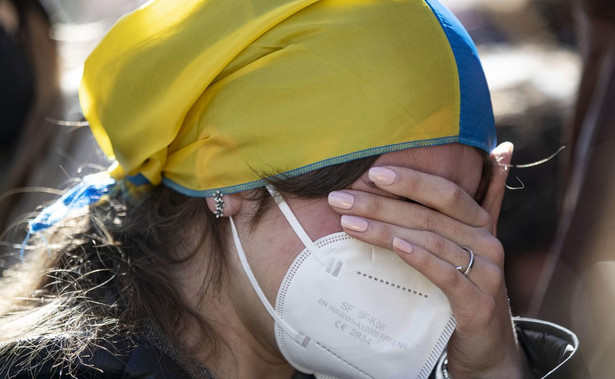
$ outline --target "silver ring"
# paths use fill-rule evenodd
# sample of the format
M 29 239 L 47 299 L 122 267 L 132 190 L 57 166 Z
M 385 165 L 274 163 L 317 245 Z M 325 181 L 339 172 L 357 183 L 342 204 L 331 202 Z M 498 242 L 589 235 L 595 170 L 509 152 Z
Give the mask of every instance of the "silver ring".
M 469 248 L 464 246 L 460 247 L 467 252 L 469 253 L 470 259 L 466 269 L 464 266 L 457 266 L 456 269 L 461 272 L 464 276 L 468 276 L 473 266 L 474 262 L 474 255 L 473 251 Z

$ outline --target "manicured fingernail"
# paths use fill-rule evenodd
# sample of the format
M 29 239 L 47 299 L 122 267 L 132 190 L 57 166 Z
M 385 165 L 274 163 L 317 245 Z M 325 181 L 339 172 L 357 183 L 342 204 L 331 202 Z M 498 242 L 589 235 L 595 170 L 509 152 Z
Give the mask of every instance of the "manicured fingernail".
M 384 185 L 389 185 L 393 184 L 395 180 L 397 175 L 393 170 L 383 167 L 375 167 L 370 169 L 368 175 L 369 179 L 377 184 Z
M 412 253 L 413 249 L 414 249 L 412 245 L 408 242 L 402 239 L 395 237 L 394 236 L 393 244 L 394 248 L 395 248 L 407 254 L 408 254 Z
M 341 225 L 345 228 L 358 232 L 362 232 L 366 231 L 368 227 L 368 223 L 365 219 L 353 216 L 343 215 L 341 218 Z
M 344 192 L 334 191 L 329 194 L 328 198 L 328 202 L 331 206 L 343 209 L 349 209 L 353 206 L 355 198 L 353 195 Z

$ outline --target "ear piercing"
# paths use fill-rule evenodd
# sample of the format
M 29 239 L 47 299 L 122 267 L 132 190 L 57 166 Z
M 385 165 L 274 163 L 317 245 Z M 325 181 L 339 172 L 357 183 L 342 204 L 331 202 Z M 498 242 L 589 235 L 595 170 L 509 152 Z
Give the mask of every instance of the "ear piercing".
M 216 218 L 224 217 L 223 216 L 225 204 L 223 198 L 223 194 L 218 190 L 216 190 L 214 194 L 215 205 L 215 209 L 214 214 Z

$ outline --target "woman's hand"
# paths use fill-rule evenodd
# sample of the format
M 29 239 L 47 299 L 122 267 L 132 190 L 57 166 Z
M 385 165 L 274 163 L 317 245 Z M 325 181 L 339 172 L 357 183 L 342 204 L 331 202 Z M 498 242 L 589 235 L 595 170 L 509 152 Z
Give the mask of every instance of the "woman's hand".
M 397 197 L 391 198 L 360 191 L 344 190 L 346 194 L 354 197 L 351 208 L 343 209 L 330 200 L 335 211 L 342 214 L 342 224 L 347 233 L 360 240 L 393 250 L 406 262 L 438 286 L 448 298 L 458 325 L 448 345 L 448 368 L 452 378 L 479 377 L 524 377 L 527 369 L 524 357 L 517 344 L 512 323 L 503 272 L 504 252 L 501 244 L 494 236 L 508 172 L 505 166 L 495 165 L 492 179 L 484 201 L 481 205 L 457 185 L 443 178 L 404 168 L 388 166 L 370 170 L 369 177 L 377 187 Z M 504 164 L 509 163 L 512 155 L 512 144 L 502 144 L 492 152 L 492 158 Z M 475 255 L 474 265 L 466 277 L 456 266 L 467 267 L 470 254 L 461 247 L 471 248 Z M 402 200 L 409 199 L 418 203 Z

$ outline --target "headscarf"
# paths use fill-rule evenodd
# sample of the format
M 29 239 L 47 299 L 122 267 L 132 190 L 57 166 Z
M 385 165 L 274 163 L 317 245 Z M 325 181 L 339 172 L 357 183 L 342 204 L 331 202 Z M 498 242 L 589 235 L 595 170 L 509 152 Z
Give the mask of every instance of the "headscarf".
M 489 92 L 474 43 L 454 15 L 436 0 L 153 0 L 117 23 L 88 58 L 79 93 L 83 111 L 102 150 L 118 163 L 112 174 L 115 179 L 128 177 L 133 183 L 165 184 L 190 196 L 210 196 L 217 190 L 230 193 L 262 186 L 262 173 L 292 176 L 350 160 L 419 146 L 430 146 L 457 142 L 489 151 L 495 147 L 495 128 Z

